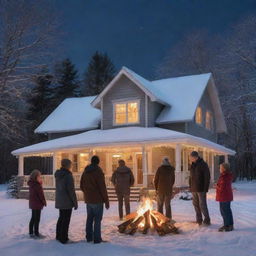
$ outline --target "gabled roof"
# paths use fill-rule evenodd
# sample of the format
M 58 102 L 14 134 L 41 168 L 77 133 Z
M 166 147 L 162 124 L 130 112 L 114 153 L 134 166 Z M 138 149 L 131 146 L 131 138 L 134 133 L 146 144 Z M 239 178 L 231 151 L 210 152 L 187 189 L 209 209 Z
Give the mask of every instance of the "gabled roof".
M 41 124 L 35 129 L 35 133 L 56 133 L 60 132 L 81 131 L 93 129 L 98 129 L 101 118 L 101 111 L 91 106 L 91 102 L 95 99 L 95 96 L 88 96 L 90 97 L 72 98 L 68 98 L 63 101 Z
M 125 127 L 123 128 L 119 128 L 104 130 L 98 129 L 81 133 L 76 135 L 68 136 L 36 144 L 16 150 L 11 153 L 14 155 L 25 155 L 41 153 L 46 153 L 64 150 L 78 150 L 92 147 L 129 146 L 157 144 L 172 143 L 181 143 L 191 145 L 195 145 L 198 147 L 205 147 L 219 154 L 227 154 L 234 155 L 236 152 L 223 146 L 202 138 L 183 133 L 161 128 L 153 127 L 149 128 L 139 127 Z
M 145 94 L 149 96 L 149 97 L 152 101 L 156 101 L 163 104 L 164 105 L 168 105 L 168 103 L 163 101 L 162 99 L 158 98 L 154 91 L 151 91 L 151 82 L 148 80 L 142 77 L 136 73 L 125 67 L 122 67 L 122 68 L 119 72 L 115 77 L 106 87 L 92 102 L 92 106 L 98 108 L 100 108 L 100 104 L 101 100 L 105 95 L 116 83 L 121 77 L 121 76 L 125 75 L 127 77 L 142 90 Z
M 226 132 L 226 125 L 219 100 L 217 91 L 211 73 L 178 77 L 151 81 L 147 80 L 124 66 L 117 75 L 103 91 L 102 93 L 98 95 L 92 103 L 94 107 L 100 108 L 100 103 L 102 98 L 116 83 L 121 76 L 124 75 L 130 79 L 136 85 L 149 96 L 152 101 L 158 102 L 165 106 L 156 121 L 157 124 L 191 121 L 194 117 L 196 109 L 206 89 L 208 90 L 213 106 L 216 119 L 217 129 L 218 132 Z

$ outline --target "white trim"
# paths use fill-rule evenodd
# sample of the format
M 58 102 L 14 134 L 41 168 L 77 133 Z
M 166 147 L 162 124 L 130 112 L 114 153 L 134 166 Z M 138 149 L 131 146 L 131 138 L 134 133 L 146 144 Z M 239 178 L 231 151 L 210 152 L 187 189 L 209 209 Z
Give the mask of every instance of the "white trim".
M 149 119 L 148 114 L 148 97 L 145 93 L 145 127 L 148 127 L 148 117 Z
M 103 103 L 103 97 L 101 100 L 101 129 L 103 130 L 104 129 L 103 126 L 103 108 L 104 104 Z
M 122 100 L 124 101 L 118 100 L 113 100 L 112 103 L 112 108 L 113 114 L 112 125 L 114 126 L 118 126 L 118 127 L 122 126 L 126 126 L 130 125 L 139 124 L 141 119 L 140 114 L 140 108 L 141 100 L 139 99 L 128 99 L 126 100 Z M 118 104 L 126 104 L 126 122 L 121 124 L 117 124 L 116 121 L 116 115 L 115 106 Z M 128 122 L 128 104 L 131 103 L 137 103 L 138 107 L 138 121 L 136 122 Z

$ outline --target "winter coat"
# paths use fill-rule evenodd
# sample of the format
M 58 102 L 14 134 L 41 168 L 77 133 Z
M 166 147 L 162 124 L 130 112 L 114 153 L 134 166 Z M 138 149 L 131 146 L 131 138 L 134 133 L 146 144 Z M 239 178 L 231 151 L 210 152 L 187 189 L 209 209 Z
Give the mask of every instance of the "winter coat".
M 210 173 L 208 165 L 202 158 L 198 158 L 198 160 L 194 163 L 192 163 L 190 173 L 190 178 L 189 182 L 190 184 L 190 188 L 191 192 L 208 192 L 209 187 L 210 183 Z
M 134 182 L 134 177 L 132 172 L 131 169 L 125 166 L 121 166 L 123 167 L 118 167 L 116 171 L 113 174 L 111 180 L 114 186 L 115 186 L 116 192 L 117 194 L 130 195 L 130 187 L 133 186 Z
M 232 184 L 233 177 L 232 173 L 228 172 L 222 172 L 220 176 L 217 183 L 216 190 L 216 201 L 223 202 L 229 202 L 233 200 L 233 197 Z
M 154 185 L 156 190 L 158 194 L 165 195 L 172 195 L 173 187 L 175 180 L 175 168 L 170 165 L 163 165 L 159 167 L 156 173 L 154 180 Z
M 72 173 L 68 170 L 64 168 L 60 168 L 62 169 L 56 171 L 55 174 L 56 193 L 55 197 L 55 207 L 58 209 L 68 209 L 77 208 L 78 205 L 75 190 L 74 181 Z
M 85 203 L 91 204 L 108 203 L 109 203 L 108 195 L 105 182 L 105 177 L 103 172 L 101 168 L 97 165 L 95 165 L 91 164 L 86 167 L 82 175 L 80 183 L 80 187 L 84 194 L 84 199 Z
M 29 190 L 29 208 L 33 210 L 41 210 L 45 205 L 46 207 L 46 202 L 42 186 L 38 181 L 29 180 L 28 182 Z

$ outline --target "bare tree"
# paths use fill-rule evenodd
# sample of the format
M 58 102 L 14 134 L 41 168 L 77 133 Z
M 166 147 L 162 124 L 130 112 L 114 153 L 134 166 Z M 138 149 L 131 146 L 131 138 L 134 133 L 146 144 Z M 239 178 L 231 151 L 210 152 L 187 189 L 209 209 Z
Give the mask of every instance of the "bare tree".
M 53 52 L 51 48 L 56 37 L 56 32 L 57 26 L 56 15 L 48 1 L 38 0 L 34 1 L 30 0 L 0 0 L 0 127 L 2 134 L 9 138 L 16 137 L 21 134 L 17 120 L 21 115 L 24 95 L 29 89 L 28 85 L 32 77 L 36 75 L 40 69 L 46 65 L 49 60 L 50 54 Z
M 252 171 L 255 165 L 256 147 L 256 125 L 255 121 L 256 117 L 256 59 L 256 39 L 253 32 L 256 27 L 256 18 L 252 16 L 244 19 L 233 27 L 232 31 L 228 34 L 220 36 L 210 36 L 203 31 L 195 31 L 185 36 L 183 41 L 173 48 L 157 70 L 157 76 L 184 75 L 209 72 L 213 73 L 219 91 L 220 97 L 228 127 L 228 134 L 220 137 L 220 140 L 237 151 L 236 162 L 236 171 L 240 177 L 256 178 L 256 173 Z

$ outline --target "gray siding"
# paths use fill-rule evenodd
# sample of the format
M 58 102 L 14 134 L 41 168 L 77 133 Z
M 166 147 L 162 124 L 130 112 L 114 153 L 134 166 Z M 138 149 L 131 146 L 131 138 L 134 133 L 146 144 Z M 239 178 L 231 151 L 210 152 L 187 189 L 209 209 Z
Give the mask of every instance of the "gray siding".
M 155 122 L 157 118 L 161 112 L 163 108 L 163 105 L 162 105 L 157 102 L 152 102 L 147 95 L 148 99 L 148 127 L 153 127 L 155 126 Z
M 185 133 L 186 131 L 186 125 L 183 121 L 183 123 L 176 123 L 160 124 L 159 127 L 162 128 L 172 130 Z
M 113 112 L 113 101 L 117 100 L 128 99 L 135 99 L 140 100 L 140 122 L 137 124 L 132 124 L 132 126 L 136 125 L 137 126 L 145 126 L 145 94 L 141 89 L 125 76 L 122 76 L 116 83 L 107 93 L 103 98 L 103 100 L 102 117 L 103 129 L 109 129 L 118 127 L 119 126 L 113 125 L 113 117 L 114 119 Z M 123 125 L 119 127 L 125 127 Z
M 48 140 L 56 139 L 59 138 L 67 136 L 75 135 L 86 131 L 85 129 L 84 131 L 68 132 L 51 133 L 46 134 L 48 135 Z
M 187 128 L 186 132 L 192 135 L 200 137 L 216 142 L 217 140 L 216 126 L 216 122 L 213 108 L 209 95 L 207 90 L 206 90 L 202 97 L 201 101 L 200 101 L 199 105 L 202 109 L 202 113 L 203 119 L 202 125 L 200 125 L 196 124 L 195 120 L 187 123 Z M 211 111 L 213 115 L 213 123 L 214 129 L 211 131 L 205 128 L 205 125 L 206 111 Z

